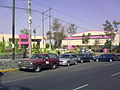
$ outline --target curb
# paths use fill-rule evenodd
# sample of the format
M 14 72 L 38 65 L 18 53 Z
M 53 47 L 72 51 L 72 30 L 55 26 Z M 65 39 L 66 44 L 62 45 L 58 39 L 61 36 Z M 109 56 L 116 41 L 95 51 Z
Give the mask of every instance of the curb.
M 14 71 L 18 71 L 20 69 L 17 68 L 15 69 L 10 69 L 0 70 L 0 72 L 7 72 Z

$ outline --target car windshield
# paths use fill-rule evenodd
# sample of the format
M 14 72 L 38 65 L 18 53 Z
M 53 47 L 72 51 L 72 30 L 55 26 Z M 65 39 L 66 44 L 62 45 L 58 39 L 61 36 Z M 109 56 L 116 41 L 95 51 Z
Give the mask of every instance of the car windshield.
M 31 59 L 43 59 L 44 57 L 44 55 L 39 55 L 35 54 L 33 55 L 32 55 Z
M 71 55 L 66 55 L 64 54 L 59 57 L 61 58 L 69 58 L 70 56 Z

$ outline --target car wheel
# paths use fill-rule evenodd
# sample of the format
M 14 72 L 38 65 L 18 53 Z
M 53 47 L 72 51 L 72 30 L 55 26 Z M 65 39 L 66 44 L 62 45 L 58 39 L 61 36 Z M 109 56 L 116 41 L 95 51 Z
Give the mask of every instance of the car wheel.
M 77 65 L 77 61 L 76 60 L 74 64 Z
M 81 63 L 83 63 L 83 60 L 80 60 Z
M 93 60 L 90 60 L 90 62 L 93 62 Z
M 70 66 L 70 62 L 67 62 L 67 66 L 69 67 Z
M 52 67 L 52 69 L 56 69 L 56 64 L 53 64 Z
M 42 66 L 38 65 L 36 66 L 34 71 L 36 72 L 40 72 L 41 71 L 41 67 Z
M 109 62 L 112 62 L 114 60 L 110 59 Z
M 96 62 L 99 62 L 98 58 L 97 60 L 96 58 Z

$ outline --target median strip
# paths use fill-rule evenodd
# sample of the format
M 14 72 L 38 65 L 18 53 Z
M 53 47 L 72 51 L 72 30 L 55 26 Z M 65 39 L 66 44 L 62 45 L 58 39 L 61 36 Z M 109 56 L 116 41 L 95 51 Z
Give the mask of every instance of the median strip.
M 88 86 L 88 84 L 85 84 L 85 85 L 78 87 L 72 90 L 78 90 Z

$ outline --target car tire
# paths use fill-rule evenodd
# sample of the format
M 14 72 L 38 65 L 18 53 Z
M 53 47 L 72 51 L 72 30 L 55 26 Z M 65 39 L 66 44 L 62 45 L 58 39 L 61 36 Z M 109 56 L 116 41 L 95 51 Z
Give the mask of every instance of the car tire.
M 83 63 L 83 60 L 80 60 L 81 63 Z
M 70 62 L 67 62 L 67 67 L 71 66 L 70 65 Z
M 112 62 L 114 60 L 110 59 L 109 62 Z
M 93 62 L 93 60 L 90 60 L 90 62 Z
M 98 58 L 97 60 L 96 58 L 96 62 L 99 62 Z
M 41 66 L 39 65 L 37 65 L 34 70 L 36 72 L 40 72 L 41 70 Z
M 52 67 L 52 69 L 56 69 L 56 64 L 53 64 Z
M 77 65 L 77 61 L 76 60 L 74 64 Z

